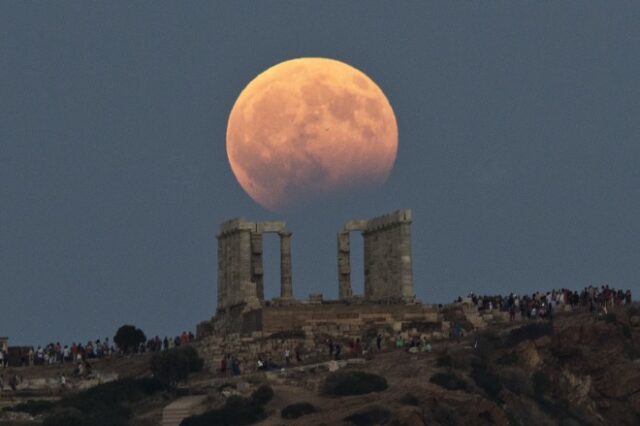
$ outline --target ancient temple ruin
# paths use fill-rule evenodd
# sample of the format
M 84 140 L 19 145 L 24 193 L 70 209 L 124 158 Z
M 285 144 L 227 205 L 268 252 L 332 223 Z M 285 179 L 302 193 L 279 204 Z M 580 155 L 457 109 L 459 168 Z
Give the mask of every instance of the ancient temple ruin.
M 412 302 L 414 298 L 411 256 L 411 210 L 399 210 L 392 213 L 367 220 L 354 220 L 347 222 L 338 235 L 338 288 L 339 300 L 351 301 L 355 299 L 351 286 L 350 245 L 350 232 L 361 231 L 364 241 L 364 257 L 365 291 L 361 298 L 366 301 Z M 279 304 L 296 303 L 293 297 L 292 274 L 291 232 L 288 231 L 284 222 L 251 222 L 238 218 L 222 223 L 218 237 L 218 291 L 217 310 L 220 314 L 239 308 L 245 312 L 265 306 L 263 268 L 263 234 L 276 232 L 280 238 L 280 265 L 281 279 L 280 298 L 273 301 Z
M 243 219 L 233 219 L 222 224 L 217 238 L 218 242 L 218 295 L 217 306 L 218 312 L 223 312 L 230 308 L 242 305 L 245 309 L 258 308 L 264 303 L 263 256 L 263 233 L 277 233 L 280 238 L 280 260 L 281 282 L 280 299 L 285 300 L 292 300 L 291 245 L 291 234 L 283 222 L 248 222 Z
M 355 339 L 393 333 L 405 333 L 417 327 L 434 335 L 447 332 L 448 323 L 444 321 L 437 306 L 419 303 L 415 298 L 412 278 L 411 229 L 412 219 L 410 210 L 399 210 L 392 213 L 365 220 L 353 220 L 346 223 L 337 235 L 338 300 L 327 300 L 320 294 L 310 295 L 307 299 L 297 300 L 293 297 L 291 234 L 283 222 L 251 222 L 241 219 L 233 219 L 222 224 L 218 236 L 218 300 L 216 314 L 211 320 L 200 323 L 197 328 L 197 347 L 206 360 L 208 368 L 214 369 L 226 353 L 240 354 L 245 360 L 253 359 L 257 354 L 299 345 L 309 351 L 325 342 L 327 338 L 340 339 Z M 270 232 L 280 236 L 280 258 L 281 276 L 280 297 L 269 300 L 264 299 L 263 254 L 263 235 Z M 355 231 L 363 235 L 365 288 L 363 295 L 354 295 L 351 286 L 350 234 Z
M 372 301 L 379 300 L 396 300 L 408 302 L 414 299 L 412 272 L 411 241 L 410 227 L 411 223 L 411 210 L 399 210 L 392 213 L 367 220 L 355 220 L 347 222 L 342 230 L 337 234 L 338 256 L 339 299 L 347 300 L 353 297 L 351 282 L 350 247 L 350 233 L 354 231 L 361 231 L 364 241 L 364 270 L 365 276 L 364 299 Z

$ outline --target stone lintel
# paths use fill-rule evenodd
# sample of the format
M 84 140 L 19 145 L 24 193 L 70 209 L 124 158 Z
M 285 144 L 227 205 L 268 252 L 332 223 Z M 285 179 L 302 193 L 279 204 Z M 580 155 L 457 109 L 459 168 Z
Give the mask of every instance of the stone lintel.
M 353 231 L 363 231 L 367 229 L 368 221 L 366 220 L 352 220 L 347 222 L 344 226 L 344 231 L 350 232 Z
M 286 230 L 286 222 L 278 222 L 272 221 L 274 222 L 260 222 L 256 223 L 256 227 L 255 231 L 261 233 L 276 233 L 281 232 Z
M 225 222 L 220 225 L 220 232 L 218 238 L 226 234 L 229 234 L 238 231 L 242 230 L 255 231 L 256 226 L 255 223 L 246 221 L 244 218 L 235 218 Z

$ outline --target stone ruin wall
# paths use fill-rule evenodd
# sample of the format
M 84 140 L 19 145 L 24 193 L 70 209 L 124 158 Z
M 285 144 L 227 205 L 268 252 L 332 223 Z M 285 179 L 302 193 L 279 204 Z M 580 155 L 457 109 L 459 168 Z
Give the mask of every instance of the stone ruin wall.
M 281 363 L 285 348 L 291 351 L 296 347 L 300 347 L 306 362 L 322 361 L 327 359 L 326 341 L 328 337 L 342 344 L 346 354 L 346 341 L 360 338 L 364 345 L 368 342 L 372 348 L 375 344 L 375 336 L 379 333 L 383 335 L 386 347 L 390 348 L 398 335 L 406 340 L 414 337 L 425 338 L 435 344 L 448 338 L 450 328 L 454 322 L 461 322 L 466 332 L 485 328 L 492 324 L 504 324 L 509 322 L 508 312 L 481 313 L 471 303 L 454 303 L 440 307 L 429 305 L 379 305 L 371 304 L 351 305 L 339 304 L 268 307 L 242 315 L 253 317 L 249 320 L 236 322 L 237 331 L 229 334 L 220 334 L 201 329 L 211 327 L 211 321 L 199 325 L 196 348 L 205 361 L 205 367 L 215 374 L 224 355 L 230 354 L 238 358 L 242 364 L 243 371 L 255 371 L 257 356 L 272 357 L 277 363 Z M 252 323 L 264 327 L 264 331 L 242 331 L 241 325 Z
M 205 328 L 213 326 L 209 321 L 199 325 L 196 346 L 205 361 L 205 366 L 213 372 L 218 368 L 223 357 L 228 353 L 239 358 L 246 369 L 252 370 L 259 355 L 272 357 L 280 363 L 284 349 L 292 350 L 298 345 L 307 358 L 317 356 L 318 351 L 326 351 L 326 340 L 329 336 L 336 342 L 342 343 L 346 351 L 346 342 L 350 339 L 362 339 L 374 344 L 375 336 L 380 332 L 389 343 L 397 333 L 405 337 L 425 335 L 429 339 L 440 339 L 448 335 L 449 323 L 443 320 L 436 306 L 424 305 L 372 304 L 350 305 L 340 303 L 317 304 L 305 304 L 285 306 L 267 307 L 242 314 L 243 320 L 236 323 L 234 332 L 225 334 L 217 333 Z
M 339 296 L 340 300 L 348 300 L 354 297 L 351 285 L 350 238 L 351 232 L 358 231 L 362 233 L 364 244 L 364 264 L 365 284 L 364 299 L 372 301 L 382 301 L 413 302 L 415 298 L 413 287 L 411 247 L 411 235 L 410 228 L 412 219 L 410 210 L 400 210 L 367 220 L 354 220 L 347 223 L 337 236 Z
M 283 222 L 249 222 L 238 218 L 223 223 L 217 236 L 218 244 L 218 288 L 217 309 L 219 313 L 229 312 L 239 305 L 245 310 L 257 309 L 264 304 L 263 253 L 263 233 L 277 233 L 280 238 L 281 299 L 292 299 L 291 246 L 291 235 Z
M 363 232 L 364 243 L 365 273 L 365 298 L 372 300 L 385 300 L 400 299 L 406 302 L 413 301 L 414 297 L 412 274 L 411 243 L 410 227 L 411 223 L 411 212 L 407 210 L 401 210 L 391 214 L 369 220 L 366 228 Z
M 417 333 L 409 329 L 414 325 L 430 332 L 428 338 L 438 338 L 448 333 L 449 323 L 444 320 L 436 307 L 415 303 L 412 277 L 410 224 L 412 213 L 408 210 L 399 210 L 393 213 L 366 220 L 349 221 L 338 235 L 338 257 L 339 301 L 323 301 L 321 295 L 312 296 L 308 302 L 294 301 L 292 295 L 291 258 L 291 235 L 282 222 L 247 222 L 242 219 L 235 219 L 222 224 L 218 238 L 218 310 L 213 320 L 198 325 L 196 345 L 210 367 L 216 368 L 225 353 L 246 358 L 246 365 L 252 365 L 259 354 L 282 350 L 289 345 L 302 345 L 305 351 L 314 352 L 323 345 L 328 336 L 340 340 L 361 338 L 371 334 Z M 281 297 L 270 302 L 264 300 L 262 253 L 262 236 L 263 232 L 276 232 L 280 235 L 281 261 Z M 350 234 L 354 230 L 363 234 L 364 248 L 365 294 L 360 297 L 353 297 L 350 279 Z M 292 339 L 285 337 L 291 334 L 298 336 Z

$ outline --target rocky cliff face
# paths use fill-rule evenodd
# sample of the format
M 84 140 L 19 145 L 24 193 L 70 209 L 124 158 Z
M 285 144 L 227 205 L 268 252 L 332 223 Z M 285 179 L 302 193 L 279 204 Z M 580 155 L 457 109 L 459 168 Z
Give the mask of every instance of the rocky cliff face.
M 423 403 L 425 423 L 453 424 L 578 425 L 640 425 L 640 344 L 639 309 L 633 306 L 615 308 L 607 313 L 576 312 L 559 315 L 550 323 L 535 322 L 513 327 L 488 329 L 472 337 L 473 348 L 452 346 L 438 358 L 441 373 L 458 379 L 465 384 L 461 390 L 445 382 L 444 389 L 432 390 L 433 395 Z
M 447 425 L 636 425 L 640 424 L 640 305 L 616 307 L 608 313 L 583 311 L 558 314 L 553 321 L 533 321 L 495 323 L 484 330 L 468 334 L 460 340 L 429 337 L 433 350 L 395 349 L 395 339 L 385 338 L 382 351 L 373 350 L 366 359 L 300 365 L 296 362 L 289 368 L 222 378 L 205 370 L 189 380 L 190 393 L 210 395 L 208 409 L 217 408 L 225 399 L 224 390 L 233 387 L 236 393 L 247 396 L 260 384 L 270 384 L 276 395 L 266 408 L 266 417 L 259 425 L 366 425 L 381 424 L 398 426 Z M 337 397 L 324 395 L 320 390 L 328 374 L 336 368 L 363 371 L 383 376 L 389 384 L 385 391 Z M 148 358 L 135 357 L 112 360 L 113 368 L 121 377 L 147 375 Z M 163 402 L 150 399 L 135 409 L 131 424 L 156 424 L 148 418 L 159 419 Z M 318 410 L 297 419 L 282 419 L 281 412 L 289 404 L 309 402 Z M 23 372 L 27 381 L 58 372 L 50 368 L 34 367 Z M 287 339 L 274 340 L 275 355 L 280 354 Z M 9 416 L 13 413 L 0 413 L 0 423 Z M 107 371 L 108 364 L 99 364 L 95 368 Z M 6 393 L 0 396 L 13 398 L 14 394 Z

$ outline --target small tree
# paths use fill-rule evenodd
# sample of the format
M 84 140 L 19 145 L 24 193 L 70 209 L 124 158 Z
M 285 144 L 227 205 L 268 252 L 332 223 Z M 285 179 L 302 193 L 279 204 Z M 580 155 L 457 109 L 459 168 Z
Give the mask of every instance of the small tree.
M 140 344 L 146 342 L 146 337 L 143 331 L 131 325 L 123 325 L 118 329 L 114 338 L 114 342 L 126 353 L 132 352 L 136 352 Z
M 190 372 L 197 372 L 202 370 L 204 361 L 198 355 L 197 351 L 192 346 L 187 346 L 171 349 L 171 350 L 155 354 L 151 360 L 151 369 L 156 379 L 167 387 L 174 386 L 181 381 L 187 381 Z

